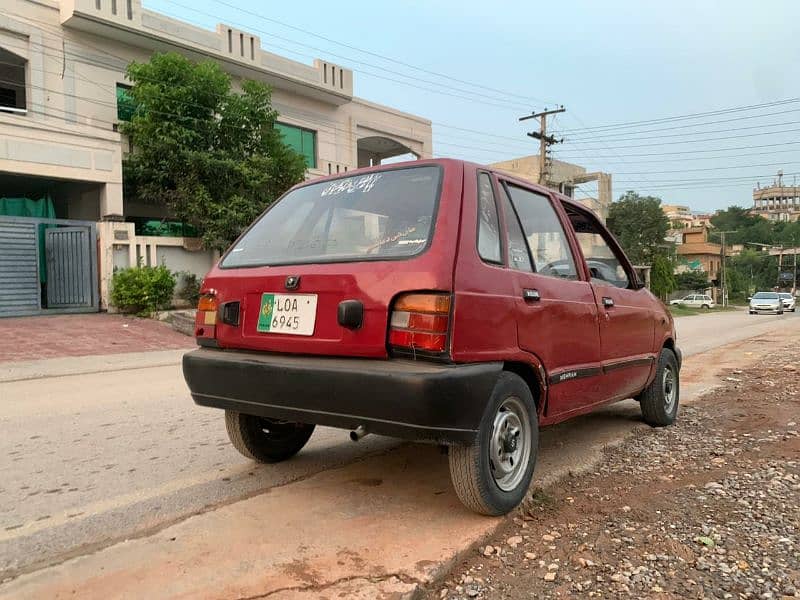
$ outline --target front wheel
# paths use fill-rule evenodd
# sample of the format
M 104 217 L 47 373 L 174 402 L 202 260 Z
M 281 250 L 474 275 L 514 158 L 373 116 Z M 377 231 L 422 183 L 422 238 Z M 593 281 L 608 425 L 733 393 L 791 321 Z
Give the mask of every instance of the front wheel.
M 671 425 L 675 421 L 678 411 L 680 386 L 678 365 L 675 354 L 669 348 L 663 348 L 660 354 L 655 378 L 645 390 L 638 397 L 645 422 L 654 427 L 661 427 Z
M 283 461 L 293 456 L 302 449 L 309 439 L 315 428 L 314 424 L 295 423 L 276 420 L 225 410 L 225 416 L 226 426 L 229 438 L 234 447 L 245 457 L 260 462 L 271 463 Z
M 496 383 L 481 421 L 476 440 L 470 445 L 449 447 L 449 463 L 452 483 L 461 502 L 475 512 L 486 515 L 496 516 L 508 513 L 524 499 L 531 481 L 538 452 L 538 422 L 535 403 L 530 389 L 523 379 L 514 373 L 502 372 Z

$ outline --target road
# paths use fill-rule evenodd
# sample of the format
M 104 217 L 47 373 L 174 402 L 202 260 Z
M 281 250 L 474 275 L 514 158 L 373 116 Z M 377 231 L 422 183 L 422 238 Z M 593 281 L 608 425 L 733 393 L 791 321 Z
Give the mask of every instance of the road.
M 0 383 L 0 454 L 7 457 L 0 469 L 0 580 L 128 539 L 152 533 L 195 514 L 251 497 L 335 467 L 384 453 L 387 469 L 397 456 L 398 441 L 371 435 L 355 445 L 347 439 L 346 431 L 318 429 L 308 447 L 293 460 L 278 466 L 258 466 L 241 457 L 228 443 L 221 412 L 192 405 L 177 365 Z M 796 316 L 749 316 L 742 311 L 678 318 L 679 342 L 687 357 L 717 346 L 799 326 Z M 429 452 L 413 445 L 402 453 Z

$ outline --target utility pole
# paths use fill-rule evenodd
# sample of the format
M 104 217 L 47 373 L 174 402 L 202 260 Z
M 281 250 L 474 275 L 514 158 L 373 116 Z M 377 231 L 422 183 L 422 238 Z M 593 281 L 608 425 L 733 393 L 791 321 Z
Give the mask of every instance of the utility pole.
M 720 274 L 720 284 L 722 295 L 722 303 L 723 307 L 728 305 L 727 281 L 726 270 L 726 257 L 727 253 L 726 244 L 726 234 L 731 233 L 736 233 L 736 231 L 721 231 L 712 233 L 721 235 L 721 258 L 720 263 L 721 267 Z
M 549 110 L 546 107 L 544 111 L 525 116 L 518 118 L 522 121 L 535 118 L 539 119 L 540 127 L 540 131 L 527 133 L 528 136 L 539 140 L 539 183 L 543 185 L 547 185 L 549 180 L 549 166 L 548 147 L 554 144 L 563 142 L 563 138 L 559 139 L 547 135 L 547 116 L 565 112 L 563 105 L 558 108 Z

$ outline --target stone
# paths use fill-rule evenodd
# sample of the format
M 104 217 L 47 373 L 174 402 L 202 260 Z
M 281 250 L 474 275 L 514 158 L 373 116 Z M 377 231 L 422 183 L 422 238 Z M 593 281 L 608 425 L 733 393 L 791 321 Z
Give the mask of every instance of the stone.
M 549 534 L 545 534 L 542 536 L 542 540 L 546 542 L 552 542 L 555 540 L 554 536 L 553 536 Z
M 550 582 L 556 581 L 555 580 L 557 576 L 556 572 L 552 571 L 548 571 L 544 576 L 544 580 Z
M 525 558 L 529 560 L 534 560 L 537 558 L 537 554 L 530 552 L 525 552 Z
M 488 545 L 484 548 L 483 555 L 486 556 L 490 556 L 494 553 L 494 549 L 492 546 Z
M 509 537 L 506 541 L 506 542 L 510 547 L 515 548 L 520 544 L 523 540 L 522 536 L 517 535 L 515 536 Z

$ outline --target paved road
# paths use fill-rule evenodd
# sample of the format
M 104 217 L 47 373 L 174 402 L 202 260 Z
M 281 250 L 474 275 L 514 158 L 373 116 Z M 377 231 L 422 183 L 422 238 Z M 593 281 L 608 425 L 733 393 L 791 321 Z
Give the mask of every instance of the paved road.
M 321 428 L 298 458 L 276 467 L 254 465 L 237 454 L 228 443 L 220 411 L 195 407 L 188 397 L 178 365 L 0 383 L 0 455 L 6 457 L 0 468 L 0 577 L 62 560 L 127 538 L 141 536 L 196 513 L 248 497 L 326 469 L 380 453 L 390 453 L 400 442 L 371 435 L 358 444 L 347 441 L 346 432 Z M 688 356 L 713 347 L 779 330 L 788 323 L 800 324 L 793 315 L 753 317 L 737 312 L 681 318 L 678 323 L 679 342 Z

